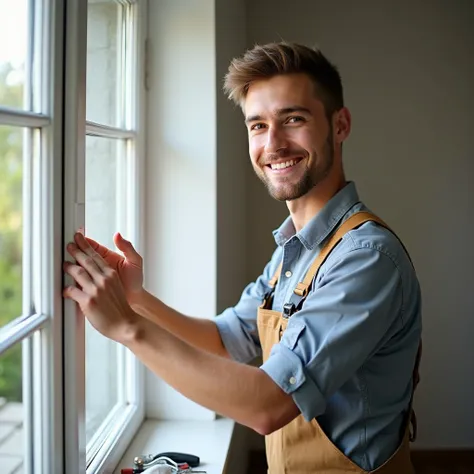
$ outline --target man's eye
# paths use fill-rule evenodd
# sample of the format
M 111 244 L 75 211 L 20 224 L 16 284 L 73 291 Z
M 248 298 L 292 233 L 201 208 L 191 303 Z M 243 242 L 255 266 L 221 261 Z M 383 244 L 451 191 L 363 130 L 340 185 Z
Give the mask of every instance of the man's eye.
M 264 124 L 260 123 L 259 123 L 252 125 L 251 129 L 252 131 L 255 130 L 259 130 L 263 128 L 264 128 Z
M 294 123 L 302 121 L 304 121 L 304 118 L 300 116 L 293 116 L 288 119 L 288 123 Z

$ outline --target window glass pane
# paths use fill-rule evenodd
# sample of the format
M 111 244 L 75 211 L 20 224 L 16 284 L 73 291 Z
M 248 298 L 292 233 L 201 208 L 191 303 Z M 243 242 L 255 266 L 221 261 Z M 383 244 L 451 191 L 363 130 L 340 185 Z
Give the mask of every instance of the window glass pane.
M 22 401 L 22 344 L 19 343 L 0 355 L 0 464 L 2 474 L 12 474 L 23 473 L 23 460 L 26 446 L 25 441 L 23 421 L 25 419 Z
M 0 126 L 0 327 L 11 321 L 22 314 L 22 254 L 23 200 L 22 196 L 23 164 L 23 129 L 5 126 Z
M 121 163 L 123 142 L 119 140 L 91 137 L 86 137 L 86 234 L 109 248 L 115 248 L 112 239 L 114 233 L 120 229 L 121 211 L 118 200 L 118 191 L 124 193 L 120 182 L 122 178 Z M 87 324 L 86 329 L 86 438 L 88 443 L 97 429 L 118 401 L 118 377 L 117 344 L 104 337 Z
M 121 99 L 119 95 L 119 75 L 120 33 L 119 22 L 121 6 L 114 1 L 98 0 L 89 0 L 88 7 L 87 69 L 87 120 L 107 125 L 118 126 L 118 115 Z
M 5 106 L 19 108 L 23 108 L 24 104 L 24 89 L 26 73 L 25 69 L 27 61 L 28 41 L 29 37 L 28 30 L 28 0 L 0 0 L 0 106 Z

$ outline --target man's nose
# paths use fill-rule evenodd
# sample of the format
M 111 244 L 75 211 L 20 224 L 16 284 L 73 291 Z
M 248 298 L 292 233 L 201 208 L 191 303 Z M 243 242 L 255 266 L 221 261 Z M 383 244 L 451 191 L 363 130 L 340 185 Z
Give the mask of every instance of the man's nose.
M 272 153 L 277 153 L 279 150 L 286 149 L 288 145 L 286 136 L 284 132 L 276 127 L 269 127 L 267 134 L 267 140 L 265 146 L 265 152 L 269 154 Z

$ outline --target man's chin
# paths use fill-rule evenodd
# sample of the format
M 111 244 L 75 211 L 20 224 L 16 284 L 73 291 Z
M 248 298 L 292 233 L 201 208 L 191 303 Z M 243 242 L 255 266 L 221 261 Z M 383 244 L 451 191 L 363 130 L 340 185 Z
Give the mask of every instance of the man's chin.
M 306 194 L 309 191 L 298 187 L 294 187 L 290 189 L 284 189 L 268 186 L 267 188 L 271 197 L 277 200 L 282 202 L 291 201 L 299 198 Z

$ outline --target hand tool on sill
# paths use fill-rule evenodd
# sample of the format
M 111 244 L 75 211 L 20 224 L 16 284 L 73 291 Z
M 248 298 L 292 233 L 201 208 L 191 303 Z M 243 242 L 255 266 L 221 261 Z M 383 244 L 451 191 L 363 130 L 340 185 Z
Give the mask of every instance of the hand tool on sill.
M 166 463 L 161 464 L 156 464 L 148 468 L 144 471 L 131 468 L 123 469 L 121 470 L 122 474 L 136 474 L 140 473 L 151 474 L 197 474 L 201 473 L 203 474 L 207 474 L 207 471 L 203 470 L 196 470 L 192 468 L 185 464 L 180 464 L 178 468 Z
M 189 469 L 194 467 L 198 467 L 200 463 L 200 458 L 197 456 L 185 453 L 175 452 L 163 452 L 156 455 L 144 455 L 135 457 L 134 462 L 134 468 L 126 468 L 121 470 L 121 474 L 139 474 L 153 466 L 161 464 L 161 465 L 166 464 L 174 468 L 174 472 L 194 472 Z
M 201 470 L 195 470 L 191 468 L 182 470 L 176 470 L 172 466 L 165 464 L 160 465 L 156 465 L 151 467 L 144 472 L 147 474 L 192 474 L 197 473 L 195 474 L 202 473 L 207 474 L 207 471 Z

